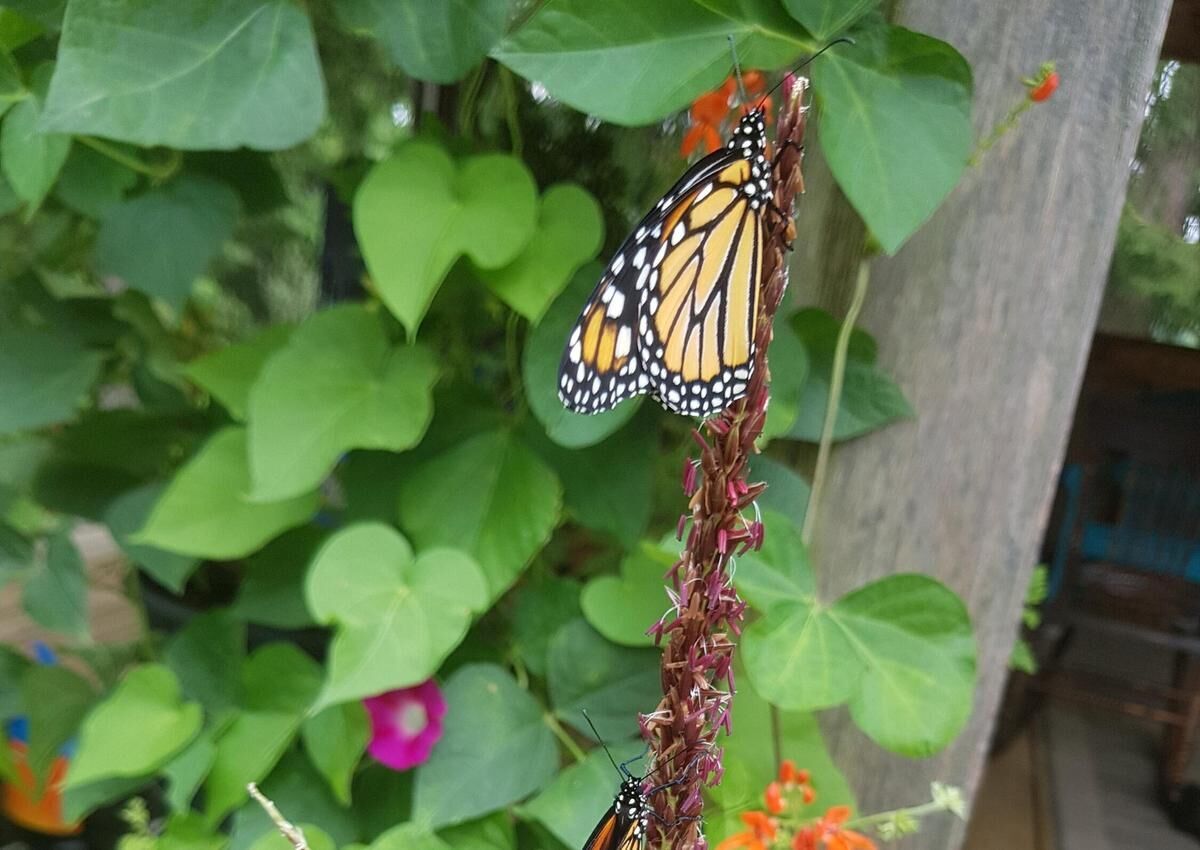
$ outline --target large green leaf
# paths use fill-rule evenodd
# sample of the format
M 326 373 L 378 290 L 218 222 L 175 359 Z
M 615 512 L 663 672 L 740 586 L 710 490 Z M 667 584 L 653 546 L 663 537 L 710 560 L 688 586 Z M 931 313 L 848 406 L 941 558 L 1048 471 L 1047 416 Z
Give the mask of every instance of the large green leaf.
M 326 114 L 324 88 L 312 29 L 307 16 L 291 0 L 141 0 L 135 3 L 96 3 L 89 0 L 70 0 L 58 49 L 58 60 L 42 121 L 46 130 L 104 136 L 146 146 L 167 146 L 180 149 L 288 148 L 311 136 Z
M 165 797 L 168 804 L 174 811 L 191 812 L 193 798 L 211 768 L 216 756 L 216 748 L 213 742 L 213 729 L 205 729 L 167 763 L 159 771 L 166 780 L 167 786 Z
M 931 756 L 955 738 L 970 716 L 975 682 L 975 647 L 968 613 L 961 599 L 938 581 L 920 574 L 897 574 L 865 586 L 838 601 L 831 610 L 840 628 L 851 636 L 866 671 L 859 689 L 850 701 L 850 712 L 857 725 L 881 746 L 912 758 Z
M 545 438 L 539 430 L 531 438 L 531 443 L 555 470 L 563 485 L 565 507 L 574 520 L 587 528 L 613 534 L 625 548 L 632 548 L 645 531 L 653 508 L 656 462 L 661 434 L 658 419 L 650 408 L 644 408 L 644 413 L 627 426 L 596 445 L 573 449 L 558 445 Z
M 798 415 L 803 389 L 809 375 L 809 356 L 801 339 L 789 322 L 776 320 L 773 329 L 773 339 L 769 347 L 768 358 L 770 377 L 770 403 L 762 432 L 764 438 L 769 439 L 787 434 Z
M 186 301 L 194 283 L 232 235 L 239 216 L 239 204 L 236 194 L 227 185 L 208 178 L 185 175 L 168 184 L 112 206 L 102 220 L 96 244 L 96 266 L 100 273 L 120 278 L 131 287 L 160 298 L 177 309 Z
M 309 566 L 316 552 L 328 535 L 327 531 L 313 524 L 291 530 L 272 541 L 261 550 L 246 559 L 246 573 L 242 580 L 237 598 L 230 610 L 234 615 L 251 622 L 286 629 L 304 628 L 316 624 L 304 598 L 304 589 Z
M 5 328 L 0 335 L 0 393 L 5 401 L 0 406 L 0 434 L 32 429 L 60 422 L 71 417 L 95 381 L 101 365 L 101 354 L 85 350 L 77 338 L 33 329 Z
M 861 36 L 856 46 L 842 45 L 813 62 L 812 79 L 821 109 L 819 126 L 822 150 L 837 182 L 885 250 L 893 254 L 933 212 L 958 181 L 965 167 L 972 143 L 971 103 L 972 83 L 969 63 L 952 47 L 939 39 L 890 26 Z
M 582 711 L 587 711 L 602 738 L 609 741 L 627 739 L 638 734 L 637 713 L 652 711 L 662 695 L 659 663 L 661 654 L 658 650 L 628 648 L 611 643 L 583 620 L 577 620 L 562 627 L 550 643 L 547 676 L 551 701 L 558 716 L 584 734 L 592 734 Z
M 67 779 L 67 787 L 78 787 L 100 779 L 143 776 L 160 768 L 185 747 L 199 731 L 202 724 L 202 710 L 198 703 L 183 701 L 178 680 L 168 667 L 160 664 L 145 664 L 131 670 L 108 697 L 94 708 L 83 722 L 78 752 L 73 757 Z
M 649 4 L 635 0 L 609 0 L 600 4 L 591 0 L 551 0 L 540 7 L 529 21 L 492 51 L 494 57 L 524 77 L 540 82 L 557 98 L 578 109 L 613 122 L 632 125 L 649 123 L 684 107 L 703 91 L 716 88 L 731 71 L 730 35 L 744 67 L 773 68 L 786 65 L 815 43 L 773 0 L 662 0 Z
M 293 330 L 292 326 L 280 324 L 268 327 L 246 341 L 217 350 L 190 362 L 185 369 L 187 376 L 213 395 L 236 420 L 245 421 L 252 387 L 267 360 L 286 345 Z
M 540 677 L 545 677 L 550 642 L 560 627 L 580 616 L 580 583 L 572 579 L 560 578 L 552 574 L 540 574 L 520 585 L 513 593 L 514 601 L 512 616 L 512 647 L 524 662 L 529 671 Z
M 765 455 L 756 455 L 751 460 L 747 480 L 766 482 L 767 488 L 759 499 L 761 506 L 764 510 L 770 510 L 790 518 L 795 522 L 802 523 L 806 511 L 811 492 L 810 484 L 791 467 Z
M 861 436 L 896 420 L 913 416 L 913 411 L 899 387 L 876 364 L 876 348 L 873 340 L 866 332 L 856 328 L 851 334 L 844 374 L 844 381 L 833 433 L 834 440 L 843 440 Z M 795 314 L 790 322 L 808 353 L 810 367 L 807 379 L 801 389 L 795 417 L 787 433 L 787 438 L 815 442 L 819 441 L 828 402 L 836 340 L 839 324 L 830 314 L 818 309 L 804 309 Z
M 783 5 L 817 40 L 824 41 L 843 34 L 845 30 L 866 14 L 880 0 L 783 0 Z
M 669 549 L 643 540 L 620 564 L 620 576 L 604 575 L 589 580 L 581 596 L 582 610 L 588 622 L 608 640 L 627 646 L 643 647 L 653 645 L 654 639 L 645 632 L 669 611 L 670 602 L 665 591 L 666 581 L 664 575 L 678 557 L 679 545 Z
M 868 585 L 829 605 L 817 599 L 807 554 L 795 528 L 784 518 L 768 513 L 764 548 L 740 558 L 736 581 L 740 592 L 761 615 L 744 633 L 740 652 L 753 687 L 767 700 L 785 709 L 810 710 L 848 702 L 856 723 L 881 746 L 912 757 L 928 756 L 947 744 L 963 726 L 970 711 L 974 682 L 974 644 L 966 609 L 959 598 L 933 578 L 911 574 L 894 575 Z
M 23 83 L 20 69 L 8 51 L 0 44 L 0 116 L 12 105 L 28 95 Z
M 448 679 L 443 690 L 449 709 L 444 722 L 444 733 L 428 761 L 418 769 L 414 795 L 414 820 L 436 828 L 459 823 L 499 809 L 544 787 L 557 772 L 558 752 L 554 737 L 543 718 L 541 706 L 502 668 L 487 663 L 463 666 Z
M 23 607 L 33 620 L 44 627 L 78 640 L 86 639 L 89 633 L 89 623 L 87 599 L 87 583 L 83 561 L 67 531 L 63 529 L 50 537 L 44 550 L 36 550 L 33 566 L 26 575 L 22 598 Z
M 240 702 L 242 696 L 240 674 L 245 655 L 246 628 L 225 609 L 213 609 L 192 617 L 183 628 L 170 638 L 164 650 L 164 660 L 177 675 L 185 696 L 201 703 L 210 717 L 216 718 Z
M 549 305 L 567 284 L 578 268 L 595 257 L 602 244 L 604 230 L 602 213 L 597 200 L 587 191 L 574 183 L 560 183 L 549 187 L 542 197 L 536 232 L 524 251 L 510 264 L 494 270 L 480 270 L 480 276 L 499 297 L 514 310 L 533 322 L 538 321 Z
M 110 503 L 104 513 L 104 519 L 115 540 L 135 565 L 174 593 L 181 594 L 188 578 L 199 563 L 196 558 L 133 542 L 130 537 L 143 527 L 155 505 L 161 497 L 166 485 L 161 483 L 153 483 L 124 493 Z
M 246 454 L 246 436 L 244 428 L 228 427 L 215 434 L 177 474 L 155 507 L 141 532 L 133 536 L 134 541 L 185 554 L 218 559 L 238 558 L 250 553 L 284 530 L 308 520 L 318 505 L 318 496 L 315 492 L 276 502 L 255 502 L 248 499 L 250 480 Z
M 460 0 L 454 3 L 443 0 L 336 0 L 335 7 L 342 24 L 349 29 L 370 33 L 382 42 L 392 60 L 410 76 L 424 80 L 445 83 L 457 81 L 482 59 L 503 34 L 509 7 L 509 0 Z
M 96 219 L 102 219 L 137 182 L 138 173 L 84 145 L 76 145 L 72 149 L 55 186 L 55 197 L 67 206 L 83 215 Z
M 338 532 L 320 548 L 309 571 L 306 586 L 309 608 L 319 621 L 337 626 L 328 664 L 328 676 L 321 702 L 325 706 L 423 682 L 432 676 L 465 635 L 473 615 L 487 606 L 487 587 L 479 567 L 463 552 L 448 548 L 428 549 L 415 558 L 406 540 L 390 527 L 379 523 L 361 523 Z
M 291 644 L 273 643 L 260 648 L 247 658 L 242 668 L 242 691 L 244 695 L 244 711 L 237 714 L 216 740 L 216 752 L 211 771 L 205 783 L 205 818 L 210 828 L 219 823 L 228 812 L 247 798 L 246 783 L 259 781 L 273 768 L 296 735 L 320 688 L 321 672 L 320 666 Z
M 479 268 L 496 269 L 513 261 L 535 233 L 537 192 L 527 167 L 513 156 L 494 154 L 470 157 L 457 164 L 443 149 L 424 141 L 412 141 L 399 148 L 392 156 L 372 168 L 355 195 L 353 213 L 355 231 L 375 287 L 385 303 L 413 336 L 440 285 L 458 256 L 467 255 Z
M 524 350 L 522 371 L 526 396 L 534 416 L 543 424 L 549 437 L 561 446 L 576 448 L 594 445 L 616 431 L 633 416 L 641 402 L 640 397 L 623 402 L 613 410 L 594 415 L 577 414 L 566 409 L 558 396 L 558 369 L 571 330 L 602 271 L 598 264 L 587 264 L 578 271 L 566 289 L 553 303 L 540 322 L 530 333 Z
M 68 0 L 5 0 L 3 6 L 36 22 L 49 31 L 57 31 L 60 27 Z
M 597 747 L 589 753 L 584 761 L 569 766 L 559 773 L 550 784 L 535 797 L 520 807 L 519 813 L 537 820 L 567 847 L 583 847 L 601 815 L 611 806 L 621 777 L 614 769 L 603 749 Z M 645 747 L 639 742 L 616 742 L 609 747 L 615 760 L 619 762 L 636 757 Z
M 453 850 L 516 850 L 516 834 L 513 823 L 507 812 L 501 811 L 488 816 L 440 830 L 439 836 Z
M 330 706 L 306 719 L 301 730 L 303 744 L 312 764 L 324 777 L 337 800 L 344 805 L 350 805 L 351 779 L 371 737 L 370 720 L 361 702 L 348 702 L 340 705 Z
M 26 203 L 26 218 L 30 217 L 38 208 L 54 184 L 68 156 L 71 145 L 71 136 L 45 131 L 39 124 L 42 116 L 45 85 L 50 71 L 49 66 L 41 66 L 35 71 L 29 96 L 17 102 L 7 114 L 0 129 L 0 168 L 17 197 Z
M 494 600 L 515 581 L 529 561 L 545 544 L 557 524 L 561 505 L 561 488 L 553 472 L 509 431 L 485 432 L 455 446 L 414 468 L 400 487 L 400 525 L 408 531 L 420 548 L 443 545 L 458 547 L 471 553 L 486 575 L 489 600 Z
M 378 314 L 360 305 L 346 305 L 319 312 L 294 331 L 285 347 L 268 358 L 250 392 L 248 432 L 254 499 L 271 501 L 294 496 L 316 488 L 339 457 L 351 448 L 403 450 L 418 444 L 432 417 L 432 388 L 438 372 L 432 355 L 419 345 L 391 348 Z

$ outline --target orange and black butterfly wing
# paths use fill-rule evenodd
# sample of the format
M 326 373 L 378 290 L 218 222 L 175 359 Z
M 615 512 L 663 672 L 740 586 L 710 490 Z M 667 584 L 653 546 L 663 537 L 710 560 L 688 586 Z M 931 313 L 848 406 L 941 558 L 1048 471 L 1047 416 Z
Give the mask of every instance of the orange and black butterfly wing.
M 618 814 L 614 806 L 609 808 L 604 817 L 600 820 L 585 844 L 582 850 L 640 850 L 644 841 L 644 830 L 639 827 L 639 820 Z
M 641 221 L 616 252 L 582 310 L 569 338 L 560 363 L 558 388 L 560 399 L 567 408 L 578 413 L 598 413 L 612 408 L 625 399 L 650 390 L 651 382 L 641 358 L 639 320 L 645 309 L 652 259 L 659 250 L 663 237 L 663 224 L 691 195 L 694 189 L 740 157 L 733 149 L 722 149 L 702 159 L 689 169 Z
M 754 330 L 762 260 L 761 207 L 769 201 L 769 166 L 765 158 L 762 112 L 752 112 L 742 120 L 727 147 L 704 158 L 689 169 L 623 243 L 586 304 L 570 337 L 560 365 L 559 394 L 566 407 L 580 413 L 605 411 L 631 395 L 649 391 L 674 412 L 704 417 L 714 415 L 746 391 L 754 348 Z

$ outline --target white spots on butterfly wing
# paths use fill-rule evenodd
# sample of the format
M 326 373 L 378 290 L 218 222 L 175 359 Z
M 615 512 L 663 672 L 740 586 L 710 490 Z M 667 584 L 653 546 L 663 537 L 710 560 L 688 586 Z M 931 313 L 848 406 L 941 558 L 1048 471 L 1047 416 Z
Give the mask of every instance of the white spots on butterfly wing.
M 584 363 L 580 362 L 578 365 L 576 372 L 576 381 L 582 381 L 586 373 L 586 367 Z
M 645 270 L 644 268 L 646 253 L 646 247 L 644 246 L 639 247 L 633 258 L 633 265 L 638 268 L 643 268 L 643 274 Z
M 647 281 L 651 266 L 643 265 L 640 270 L 635 286 L 636 290 L 643 290 Z M 645 252 L 642 248 L 639 254 Z M 643 298 L 645 294 L 643 291 Z
M 613 274 L 615 275 L 620 273 L 623 269 L 625 265 L 625 259 L 624 254 L 618 254 L 612 262 L 610 267 Z
M 687 230 L 682 222 L 677 223 L 670 236 L 670 241 L 672 246 L 677 245 L 683 238 Z
M 711 194 L 714 189 L 714 182 L 709 182 L 698 192 L 695 198 L 695 202 L 699 202 Z
M 654 257 L 653 264 L 656 267 L 660 266 L 665 256 L 667 247 L 668 247 L 665 241 L 660 246 L 659 250 Z
M 575 342 L 570 346 L 569 357 L 571 362 L 575 363 L 579 363 L 582 355 L 582 347 L 580 342 Z
M 625 303 L 625 297 L 623 293 L 619 291 L 615 291 L 608 302 L 607 315 L 611 318 L 617 318 L 623 314 Z
M 617 357 L 626 357 L 631 349 L 632 339 L 632 334 L 629 326 L 622 326 L 619 330 L 615 346 L 615 353 Z

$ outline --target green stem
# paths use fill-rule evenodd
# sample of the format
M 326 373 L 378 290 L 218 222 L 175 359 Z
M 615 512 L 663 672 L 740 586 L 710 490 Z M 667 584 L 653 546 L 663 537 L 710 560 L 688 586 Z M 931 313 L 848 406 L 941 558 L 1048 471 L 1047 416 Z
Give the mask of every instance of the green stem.
M 106 157 L 135 172 L 149 177 L 155 181 L 163 181 L 174 175 L 179 169 L 182 163 L 182 156 L 179 151 L 171 150 L 168 158 L 160 164 L 150 164 L 128 154 L 116 146 L 97 138 L 88 136 L 76 136 L 77 140 Z
M 869 260 L 862 260 L 859 266 L 851 303 L 839 331 L 835 349 L 827 403 L 809 500 L 805 512 L 801 538 L 806 547 L 811 545 L 819 501 L 823 491 L 843 384 L 850 338 L 856 321 L 864 302 L 869 280 Z
M 916 819 L 925 815 L 938 813 L 948 810 L 943 803 L 936 801 L 931 801 L 921 805 L 862 816 L 848 820 L 843 826 L 858 829 L 890 820 L 901 814 L 910 816 Z
M 523 142 L 519 123 L 518 106 L 515 78 L 511 71 L 501 67 L 501 79 L 505 105 L 506 120 L 510 136 L 510 141 L 513 155 L 519 158 L 522 156 Z
M 968 161 L 968 166 L 974 166 L 978 164 L 984 154 L 991 148 L 1005 135 L 1016 127 L 1020 117 L 1033 103 L 1030 99 L 1026 98 L 1012 108 L 1006 116 L 992 131 L 986 138 L 979 142 Z
M 586 754 L 570 736 L 551 712 L 545 712 L 543 716 L 544 721 L 551 730 L 575 760 L 577 762 L 581 762 L 586 759 Z

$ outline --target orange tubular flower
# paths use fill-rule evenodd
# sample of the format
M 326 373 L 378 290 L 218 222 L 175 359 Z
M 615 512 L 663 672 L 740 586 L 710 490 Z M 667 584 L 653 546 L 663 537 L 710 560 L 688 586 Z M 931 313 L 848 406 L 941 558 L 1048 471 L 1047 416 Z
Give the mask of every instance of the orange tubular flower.
M 745 831 L 731 835 L 718 844 L 716 850 L 736 850 L 741 847 L 750 850 L 766 850 L 767 845 L 774 841 L 778 828 L 778 822 L 762 811 L 749 811 L 741 814 L 741 819 L 749 829 Z
M 868 837 L 858 832 L 844 828 L 843 824 L 850 818 L 851 810 L 846 806 L 834 806 L 829 809 L 816 825 L 814 838 L 820 842 L 817 846 L 829 850 L 877 850 L 875 843 Z
M 779 773 L 779 781 L 789 787 L 797 784 L 797 769 L 795 763 L 791 760 L 786 759 L 781 762 Z
M 706 154 L 721 148 L 721 127 L 730 118 L 732 111 L 731 104 L 738 90 L 737 84 L 733 77 L 728 77 L 720 87 L 697 98 L 689 110 L 691 125 L 681 145 L 680 152 L 684 158 L 689 157 L 701 146 Z M 747 101 L 739 106 L 738 114 L 744 115 L 761 103 L 766 108 L 766 124 L 773 122 L 772 100 L 768 97 L 764 100 L 762 96 L 766 89 L 765 77 L 758 71 L 747 71 L 743 78 Z
M 785 802 L 783 798 L 783 790 L 780 782 L 770 782 L 767 787 L 764 794 L 764 800 L 767 810 L 773 814 L 779 814 L 785 809 Z

